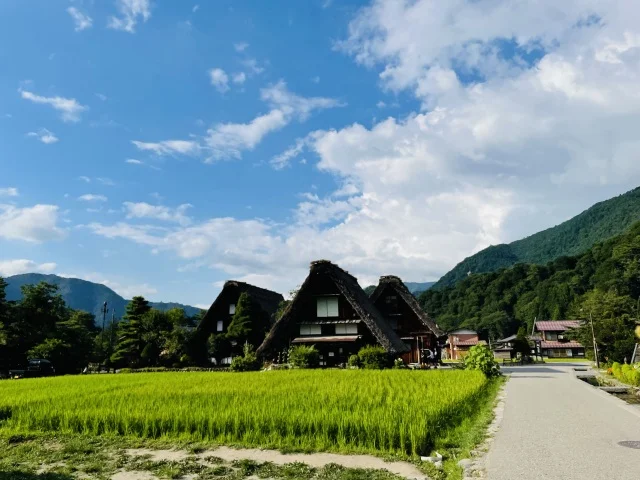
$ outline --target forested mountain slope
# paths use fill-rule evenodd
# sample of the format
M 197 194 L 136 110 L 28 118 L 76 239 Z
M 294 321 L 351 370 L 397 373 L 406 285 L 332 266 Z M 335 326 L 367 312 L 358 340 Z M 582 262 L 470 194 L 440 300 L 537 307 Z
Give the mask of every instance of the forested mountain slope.
M 633 342 L 633 333 L 640 294 L 640 221 L 623 234 L 595 245 L 580 255 L 572 257 L 561 257 L 545 265 L 521 264 L 495 272 L 482 274 L 473 274 L 453 286 L 429 290 L 420 295 L 419 302 L 443 329 L 468 328 L 478 330 L 483 338 L 499 339 L 514 333 L 523 325 L 530 332 L 535 319 L 548 319 L 587 318 L 592 314 L 596 328 L 602 336 L 613 335 L 612 344 L 618 342 L 621 351 L 626 351 Z
M 21 285 L 37 284 L 42 281 L 57 285 L 60 293 L 68 306 L 76 310 L 82 310 L 94 314 L 97 323 L 101 323 L 102 319 L 101 309 L 104 302 L 108 303 L 109 313 L 107 318 L 111 318 L 111 313 L 114 309 L 116 318 L 121 318 L 129 301 L 125 299 L 109 288 L 103 285 L 76 278 L 70 278 L 34 273 L 29 273 L 4 278 L 8 284 L 6 290 L 7 300 L 19 300 L 21 296 Z M 183 308 L 188 316 L 195 316 L 201 309 L 176 303 L 150 302 L 150 307 L 165 311 L 174 308 Z
M 444 276 L 434 285 L 434 289 L 454 285 L 467 276 L 468 272 L 477 273 L 491 272 L 520 263 L 544 264 L 562 256 L 568 256 L 580 254 L 595 244 L 620 234 L 640 219 L 640 187 L 620 196 L 598 203 L 575 217 L 561 224 L 512 243 L 491 246 L 465 259 Z

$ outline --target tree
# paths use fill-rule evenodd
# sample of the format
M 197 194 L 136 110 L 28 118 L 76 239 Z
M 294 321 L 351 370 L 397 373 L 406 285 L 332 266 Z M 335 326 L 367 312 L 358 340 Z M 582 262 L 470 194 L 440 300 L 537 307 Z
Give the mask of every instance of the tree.
M 260 345 L 263 341 L 269 327 L 270 320 L 268 314 L 244 291 L 240 296 L 236 305 L 236 310 L 226 333 L 226 338 L 231 342 L 233 354 L 241 354 L 243 343 L 248 343 L 255 347 Z
M 223 358 L 230 357 L 232 353 L 231 348 L 230 342 L 225 334 L 211 334 L 207 341 L 207 350 L 209 357 L 215 359 L 216 364 L 220 364 Z
M 136 296 L 127 304 L 125 314 L 122 321 L 119 325 L 118 332 L 118 338 L 114 352 L 111 357 L 111 360 L 115 366 L 122 367 L 126 365 L 132 367 L 138 366 L 140 364 L 142 352 L 144 348 L 141 324 L 142 318 L 151 308 L 147 300 L 140 296 Z
M 630 359 L 635 345 L 634 332 L 635 322 L 632 317 L 635 307 L 633 300 L 629 297 L 619 295 L 612 291 L 603 292 L 600 288 L 586 293 L 573 307 L 574 316 L 581 316 L 585 321 L 582 326 L 569 333 L 571 337 L 583 344 L 588 355 L 593 359 L 593 338 L 591 328 L 591 318 L 593 322 L 593 329 L 598 347 L 599 356 L 601 360 L 609 362 L 623 362 L 625 358 Z
M 531 347 L 528 340 L 525 328 L 521 326 L 518 330 L 516 338 L 513 343 L 513 348 L 514 352 L 521 354 L 523 358 L 530 356 L 531 352 Z

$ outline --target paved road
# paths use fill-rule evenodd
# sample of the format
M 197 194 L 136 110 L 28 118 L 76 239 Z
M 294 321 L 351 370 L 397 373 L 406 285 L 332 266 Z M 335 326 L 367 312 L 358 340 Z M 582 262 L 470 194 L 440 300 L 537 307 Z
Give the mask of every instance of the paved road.
M 573 480 L 597 479 L 640 480 L 640 450 L 618 446 L 619 441 L 640 441 L 640 407 L 627 405 L 575 378 L 571 366 L 550 364 L 537 366 L 508 368 L 503 370 L 513 374 L 506 387 L 504 418 L 486 459 L 487 476 L 489 480 L 517 480 L 544 479 Z

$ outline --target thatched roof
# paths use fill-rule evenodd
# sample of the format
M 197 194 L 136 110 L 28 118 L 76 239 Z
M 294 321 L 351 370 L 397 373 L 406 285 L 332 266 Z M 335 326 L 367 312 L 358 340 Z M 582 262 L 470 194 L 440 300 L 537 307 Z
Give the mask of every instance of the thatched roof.
M 382 347 L 392 354 L 403 353 L 410 351 L 410 347 L 405 344 L 396 334 L 359 285 L 357 279 L 344 270 L 327 260 L 319 260 L 311 263 L 309 275 L 300 288 L 296 296 L 284 311 L 282 316 L 275 324 L 257 351 L 258 354 L 264 354 L 283 347 L 288 341 L 290 325 L 297 318 L 304 298 L 310 294 L 312 281 L 319 276 L 327 277 L 335 284 L 339 291 L 343 295 L 366 325 Z
M 270 317 L 274 315 L 284 298 L 281 294 L 243 282 L 233 280 L 225 281 L 223 288 L 210 307 L 207 312 L 203 317 L 198 327 L 199 329 L 211 322 L 210 313 L 214 311 L 217 304 L 221 299 L 225 297 L 224 293 L 226 289 L 235 288 L 241 293 L 247 293 L 254 301 L 258 303 L 261 307 Z
M 407 288 L 399 277 L 390 275 L 380 277 L 379 284 L 371 295 L 371 299 L 374 304 L 377 301 L 379 297 L 387 287 L 393 289 L 399 297 L 403 299 L 406 304 L 410 307 L 419 319 L 421 323 L 438 337 L 444 336 L 445 334 L 419 305 L 416 299 Z

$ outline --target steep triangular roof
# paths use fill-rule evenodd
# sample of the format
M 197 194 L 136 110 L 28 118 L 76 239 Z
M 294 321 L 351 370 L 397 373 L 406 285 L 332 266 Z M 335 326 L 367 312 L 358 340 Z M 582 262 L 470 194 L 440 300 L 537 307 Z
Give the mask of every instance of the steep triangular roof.
M 209 313 L 213 311 L 216 305 L 220 300 L 225 289 L 235 287 L 242 293 L 248 293 L 251 298 L 258 303 L 261 307 L 269 316 L 273 316 L 276 312 L 281 302 L 284 301 L 284 297 L 279 293 L 265 289 L 243 282 L 233 280 L 225 281 L 223 288 L 203 317 L 198 327 L 198 329 L 210 322 Z
M 372 302 L 375 303 L 384 290 L 384 289 L 388 287 L 394 290 L 413 311 L 424 326 L 433 332 L 438 337 L 446 335 L 419 305 L 416 299 L 407 288 L 399 277 L 391 275 L 381 277 L 378 285 L 370 297 Z
M 332 280 L 340 292 L 348 301 L 378 341 L 388 352 L 393 354 L 407 352 L 411 349 L 397 336 L 360 286 L 355 277 L 329 261 L 325 260 L 311 262 L 310 273 L 300 288 L 296 296 L 284 311 L 282 316 L 274 325 L 257 352 L 261 354 L 268 352 L 281 336 L 287 335 L 289 325 L 294 319 L 303 299 L 308 292 L 313 278 L 319 276 L 325 276 Z

